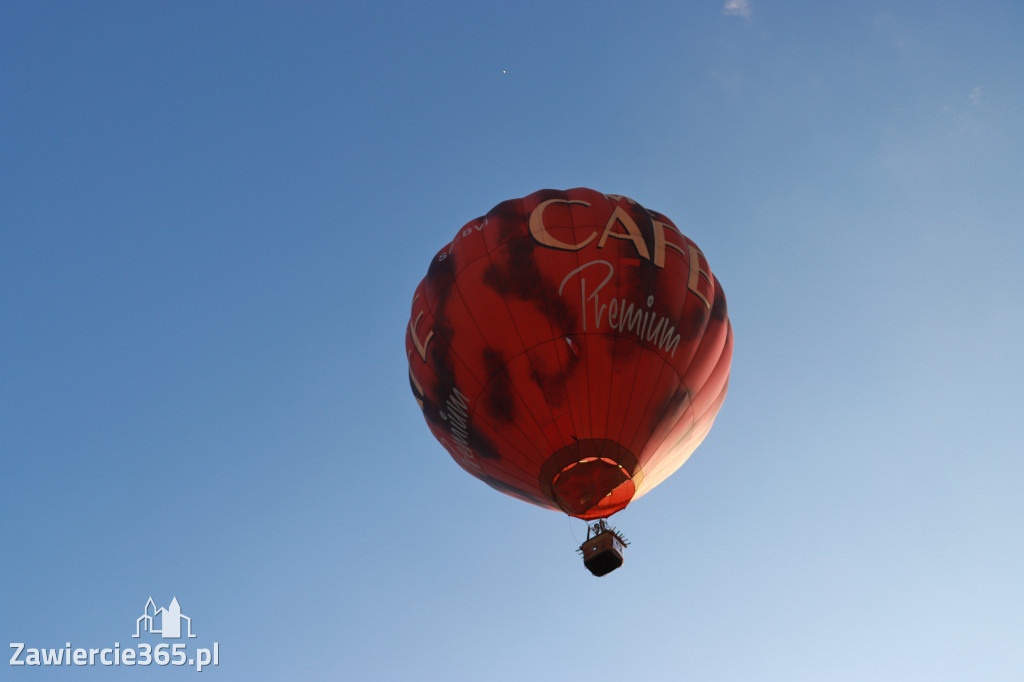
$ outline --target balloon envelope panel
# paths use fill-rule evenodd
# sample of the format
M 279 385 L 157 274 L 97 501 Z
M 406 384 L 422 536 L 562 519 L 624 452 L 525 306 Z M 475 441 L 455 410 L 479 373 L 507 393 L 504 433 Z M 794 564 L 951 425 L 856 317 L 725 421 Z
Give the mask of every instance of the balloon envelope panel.
M 467 223 L 435 257 L 415 293 L 406 338 L 411 386 L 432 432 L 460 466 L 498 490 L 528 502 L 586 519 L 602 518 L 622 509 L 680 467 L 708 433 L 727 391 L 733 343 L 725 296 L 702 252 L 668 218 L 625 197 L 580 188 L 563 191 L 545 190 L 497 205 L 485 216 Z

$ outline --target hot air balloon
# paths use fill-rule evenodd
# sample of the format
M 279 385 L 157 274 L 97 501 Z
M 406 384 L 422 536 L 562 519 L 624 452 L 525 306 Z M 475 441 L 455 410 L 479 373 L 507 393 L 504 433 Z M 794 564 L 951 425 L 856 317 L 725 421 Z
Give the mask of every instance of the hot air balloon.
M 727 393 L 733 341 L 724 292 L 700 249 L 665 216 L 623 196 L 579 188 L 564 191 L 546 190 L 498 204 L 489 213 L 464 225 L 436 255 L 413 297 L 411 317 L 405 335 L 411 389 L 434 436 L 464 470 L 507 495 L 588 521 L 588 538 L 579 549 L 590 572 L 600 576 L 620 566 L 626 539 L 605 520 L 654 488 L 680 467 L 707 435 Z

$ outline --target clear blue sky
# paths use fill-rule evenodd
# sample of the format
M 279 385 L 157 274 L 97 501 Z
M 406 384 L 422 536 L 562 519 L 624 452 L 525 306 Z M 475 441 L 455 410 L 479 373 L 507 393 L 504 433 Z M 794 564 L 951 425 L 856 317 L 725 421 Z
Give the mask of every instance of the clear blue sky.
M 440 2 L 425 3 L 6 2 L 0 5 L 0 640 L 38 647 L 127 647 L 147 597 L 164 607 L 176 596 L 198 635 L 189 647 L 220 645 L 220 665 L 202 673 L 223 680 L 347 679 L 378 680 L 1020 681 L 1024 675 L 1024 477 L 1021 438 L 1024 318 L 1024 6 L 1015 1 L 947 2 Z M 633 542 L 622 569 L 598 581 L 574 554 L 583 525 L 501 495 L 461 471 L 430 435 L 409 390 L 403 339 L 414 289 L 432 256 L 465 223 L 508 197 L 578 186 L 625 194 L 669 216 L 702 247 L 728 295 L 736 343 L 729 397 L 708 440 L 677 474 L 615 519 Z M 153 666 L 67 669 L 67 679 L 144 679 L 195 673 Z M 55 672 L 7 665 L 2 679 L 49 679 Z

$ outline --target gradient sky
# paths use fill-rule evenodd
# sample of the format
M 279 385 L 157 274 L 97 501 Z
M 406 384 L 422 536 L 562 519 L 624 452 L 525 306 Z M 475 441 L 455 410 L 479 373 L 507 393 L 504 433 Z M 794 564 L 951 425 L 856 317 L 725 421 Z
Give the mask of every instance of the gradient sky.
M 189 647 L 220 645 L 220 665 L 202 673 L 223 680 L 379 680 L 1020 681 L 1024 675 L 1024 474 L 1021 440 L 1024 315 L 1024 5 L 1017 1 L 895 2 L 392 2 L 367 3 L 5 2 L 0 9 L 0 639 L 33 647 L 127 647 L 147 597 L 164 607 L 176 596 L 198 635 Z M 702 247 L 728 296 L 736 341 L 730 393 L 709 438 L 677 474 L 614 519 L 632 541 L 623 568 L 600 580 L 588 575 L 575 552 L 584 524 L 499 494 L 461 471 L 430 435 L 409 389 L 403 340 L 413 291 L 433 254 L 464 224 L 506 198 L 580 185 L 629 196 L 669 216 Z M 74 668 L 59 674 L 79 681 L 195 675 L 156 667 Z M 49 679 L 54 673 L 3 662 L 2 679 Z

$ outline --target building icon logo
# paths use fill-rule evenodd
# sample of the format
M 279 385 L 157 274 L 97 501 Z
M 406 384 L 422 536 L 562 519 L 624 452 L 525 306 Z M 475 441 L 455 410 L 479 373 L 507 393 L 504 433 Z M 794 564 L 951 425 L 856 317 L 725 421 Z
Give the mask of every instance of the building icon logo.
M 182 620 L 187 623 L 187 638 L 196 638 L 191 629 L 191 619 L 181 613 L 180 605 L 175 597 L 167 608 L 157 608 L 151 596 L 146 602 L 143 615 L 137 619 L 136 632 L 132 638 L 140 638 L 140 631 L 145 631 L 154 634 L 160 634 L 163 639 L 179 639 L 182 635 Z

